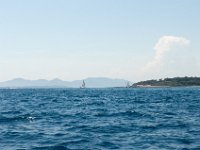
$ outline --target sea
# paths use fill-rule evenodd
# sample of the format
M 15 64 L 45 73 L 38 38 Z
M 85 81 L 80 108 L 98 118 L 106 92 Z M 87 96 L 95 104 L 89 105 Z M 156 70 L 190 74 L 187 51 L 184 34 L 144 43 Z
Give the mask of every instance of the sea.
M 0 150 L 90 150 L 105 150 L 109 149 L 136 150 L 142 150 L 146 149 L 153 150 L 200 150 L 200 87 L 183 87 L 179 88 L 105 88 L 99 89 L 95 88 L 77 89 L 0 89 Z

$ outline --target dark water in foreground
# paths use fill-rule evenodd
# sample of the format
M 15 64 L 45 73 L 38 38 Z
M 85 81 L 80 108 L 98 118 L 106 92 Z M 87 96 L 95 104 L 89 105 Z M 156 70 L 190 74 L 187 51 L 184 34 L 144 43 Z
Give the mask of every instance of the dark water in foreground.
M 52 150 L 79 149 L 151 149 L 155 150 L 166 149 L 200 149 L 200 88 L 158 88 L 154 89 L 14 89 L 0 90 L 0 150 L 29 149 L 39 150 L 48 149 Z

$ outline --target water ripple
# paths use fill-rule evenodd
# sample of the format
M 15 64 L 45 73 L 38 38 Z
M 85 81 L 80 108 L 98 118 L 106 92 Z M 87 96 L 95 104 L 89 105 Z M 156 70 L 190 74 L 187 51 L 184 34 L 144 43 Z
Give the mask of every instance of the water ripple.
M 97 149 L 97 150 L 106 149 L 153 149 L 157 150 L 164 149 L 200 149 L 200 91 L 197 86 L 196 88 L 172 88 L 138 89 L 122 89 L 118 88 L 104 89 L 9 89 L 0 89 L 0 149 L 4 150 L 17 149 L 30 149 L 39 150 L 43 149 L 58 150 Z

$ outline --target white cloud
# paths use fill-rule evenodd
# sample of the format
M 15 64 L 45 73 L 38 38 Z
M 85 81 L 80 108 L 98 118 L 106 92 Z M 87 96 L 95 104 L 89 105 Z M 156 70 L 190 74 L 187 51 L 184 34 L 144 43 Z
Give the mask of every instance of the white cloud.
M 169 36 L 162 36 L 154 46 L 155 52 L 154 58 L 149 62 L 146 65 L 142 70 L 143 73 L 148 71 L 148 72 L 163 65 L 164 61 L 165 55 L 171 51 L 175 50 L 176 49 L 177 51 L 177 46 L 181 47 L 185 47 L 185 46 L 189 45 L 190 41 L 183 37 Z M 181 50 L 181 48 L 178 48 L 178 50 Z

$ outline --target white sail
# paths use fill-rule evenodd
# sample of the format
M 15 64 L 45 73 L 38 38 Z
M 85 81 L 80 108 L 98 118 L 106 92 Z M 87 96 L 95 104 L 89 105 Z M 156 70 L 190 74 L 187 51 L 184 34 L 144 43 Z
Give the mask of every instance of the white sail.
M 86 88 L 84 79 L 80 88 Z
M 127 88 L 131 87 L 130 86 L 130 83 L 128 81 L 126 87 Z

